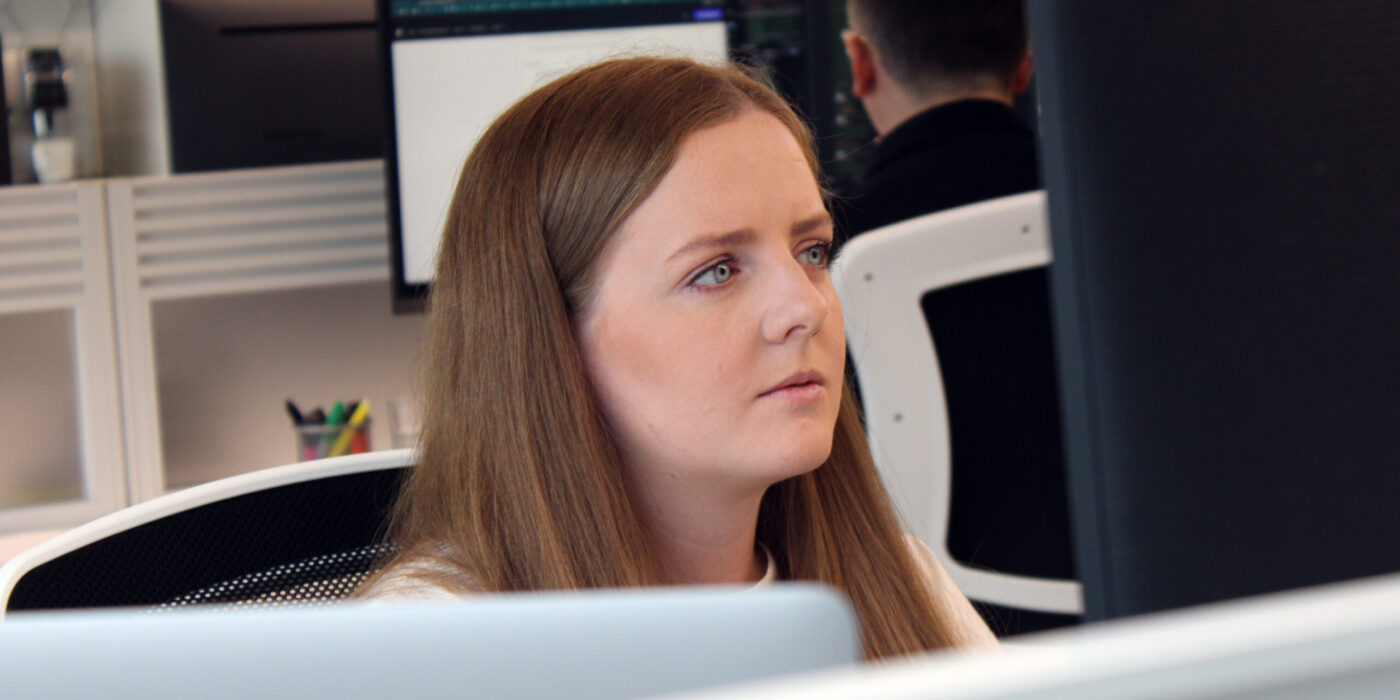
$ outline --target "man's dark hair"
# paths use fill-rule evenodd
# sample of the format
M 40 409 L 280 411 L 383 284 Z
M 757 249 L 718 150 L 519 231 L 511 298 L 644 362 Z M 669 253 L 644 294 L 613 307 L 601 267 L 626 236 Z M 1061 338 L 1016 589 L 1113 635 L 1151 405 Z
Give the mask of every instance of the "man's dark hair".
M 960 83 L 993 77 L 1006 84 L 1012 82 L 1028 46 L 1023 0 L 848 0 L 850 8 L 878 53 L 882 64 L 895 80 L 915 91 L 937 84 Z

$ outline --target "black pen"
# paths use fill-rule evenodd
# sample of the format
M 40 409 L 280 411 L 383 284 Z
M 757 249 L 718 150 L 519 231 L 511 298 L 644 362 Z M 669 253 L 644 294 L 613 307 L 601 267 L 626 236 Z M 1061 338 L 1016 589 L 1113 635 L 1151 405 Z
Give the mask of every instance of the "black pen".
M 291 399 L 286 399 L 285 406 L 287 411 L 295 425 L 301 426 L 300 425 L 304 424 L 304 419 L 302 414 L 296 405 Z

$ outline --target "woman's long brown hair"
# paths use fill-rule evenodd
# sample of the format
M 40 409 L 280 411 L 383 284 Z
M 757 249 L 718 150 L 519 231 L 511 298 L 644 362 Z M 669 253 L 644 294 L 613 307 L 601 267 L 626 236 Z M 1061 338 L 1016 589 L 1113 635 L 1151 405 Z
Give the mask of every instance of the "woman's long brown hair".
M 627 493 L 616 447 L 589 387 L 571 322 L 589 302 L 595 261 L 620 225 L 663 179 L 687 135 L 755 108 L 773 115 L 786 126 L 806 152 L 815 178 L 818 168 L 807 128 L 783 99 L 739 67 L 705 65 L 682 59 L 630 58 L 608 61 L 559 78 L 522 99 L 493 122 L 464 164 L 446 220 L 432 292 L 425 366 L 425 408 L 420 461 L 407 480 L 392 515 L 389 537 L 399 548 L 385 571 L 405 562 L 431 562 L 454 575 L 424 575 L 459 591 L 512 591 L 655 585 L 659 569 Z M 771 550 L 786 579 L 823 581 L 847 592 L 861 617 L 866 654 L 876 658 L 962 644 L 962 631 L 946 617 L 904 541 L 902 531 L 872 462 L 856 405 L 845 391 L 830 457 L 819 469 L 770 487 L 761 507 L 757 538 Z

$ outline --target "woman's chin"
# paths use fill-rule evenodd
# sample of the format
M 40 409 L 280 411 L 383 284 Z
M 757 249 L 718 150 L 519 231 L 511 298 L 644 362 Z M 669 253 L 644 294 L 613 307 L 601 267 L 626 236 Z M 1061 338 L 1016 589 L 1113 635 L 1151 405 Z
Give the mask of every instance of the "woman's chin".
M 760 465 L 756 465 L 756 470 L 767 475 L 775 483 L 782 480 L 814 471 L 825 463 L 829 457 L 831 450 L 830 440 L 825 445 L 809 446 L 773 454 Z

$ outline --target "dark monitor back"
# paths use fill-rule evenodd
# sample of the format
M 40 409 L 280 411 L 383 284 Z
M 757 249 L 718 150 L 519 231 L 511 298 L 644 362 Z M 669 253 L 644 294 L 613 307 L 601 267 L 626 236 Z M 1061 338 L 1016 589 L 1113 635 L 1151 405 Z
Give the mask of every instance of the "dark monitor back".
M 383 151 L 381 78 L 377 58 L 374 0 L 346 0 L 161 0 L 160 5 L 166 81 L 172 169 L 177 173 L 381 157 Z
M 1390 0 L 1193 0 L 1186 2 L 1063 0 L 1029 5 L 1039 73 L 1043 159 L 1055 253 L 1052 276 L 1078 564 L 1089 619 L 1102 619 L 1400 570 L 1400 256 L 1400 92 L 1400 5 Z

